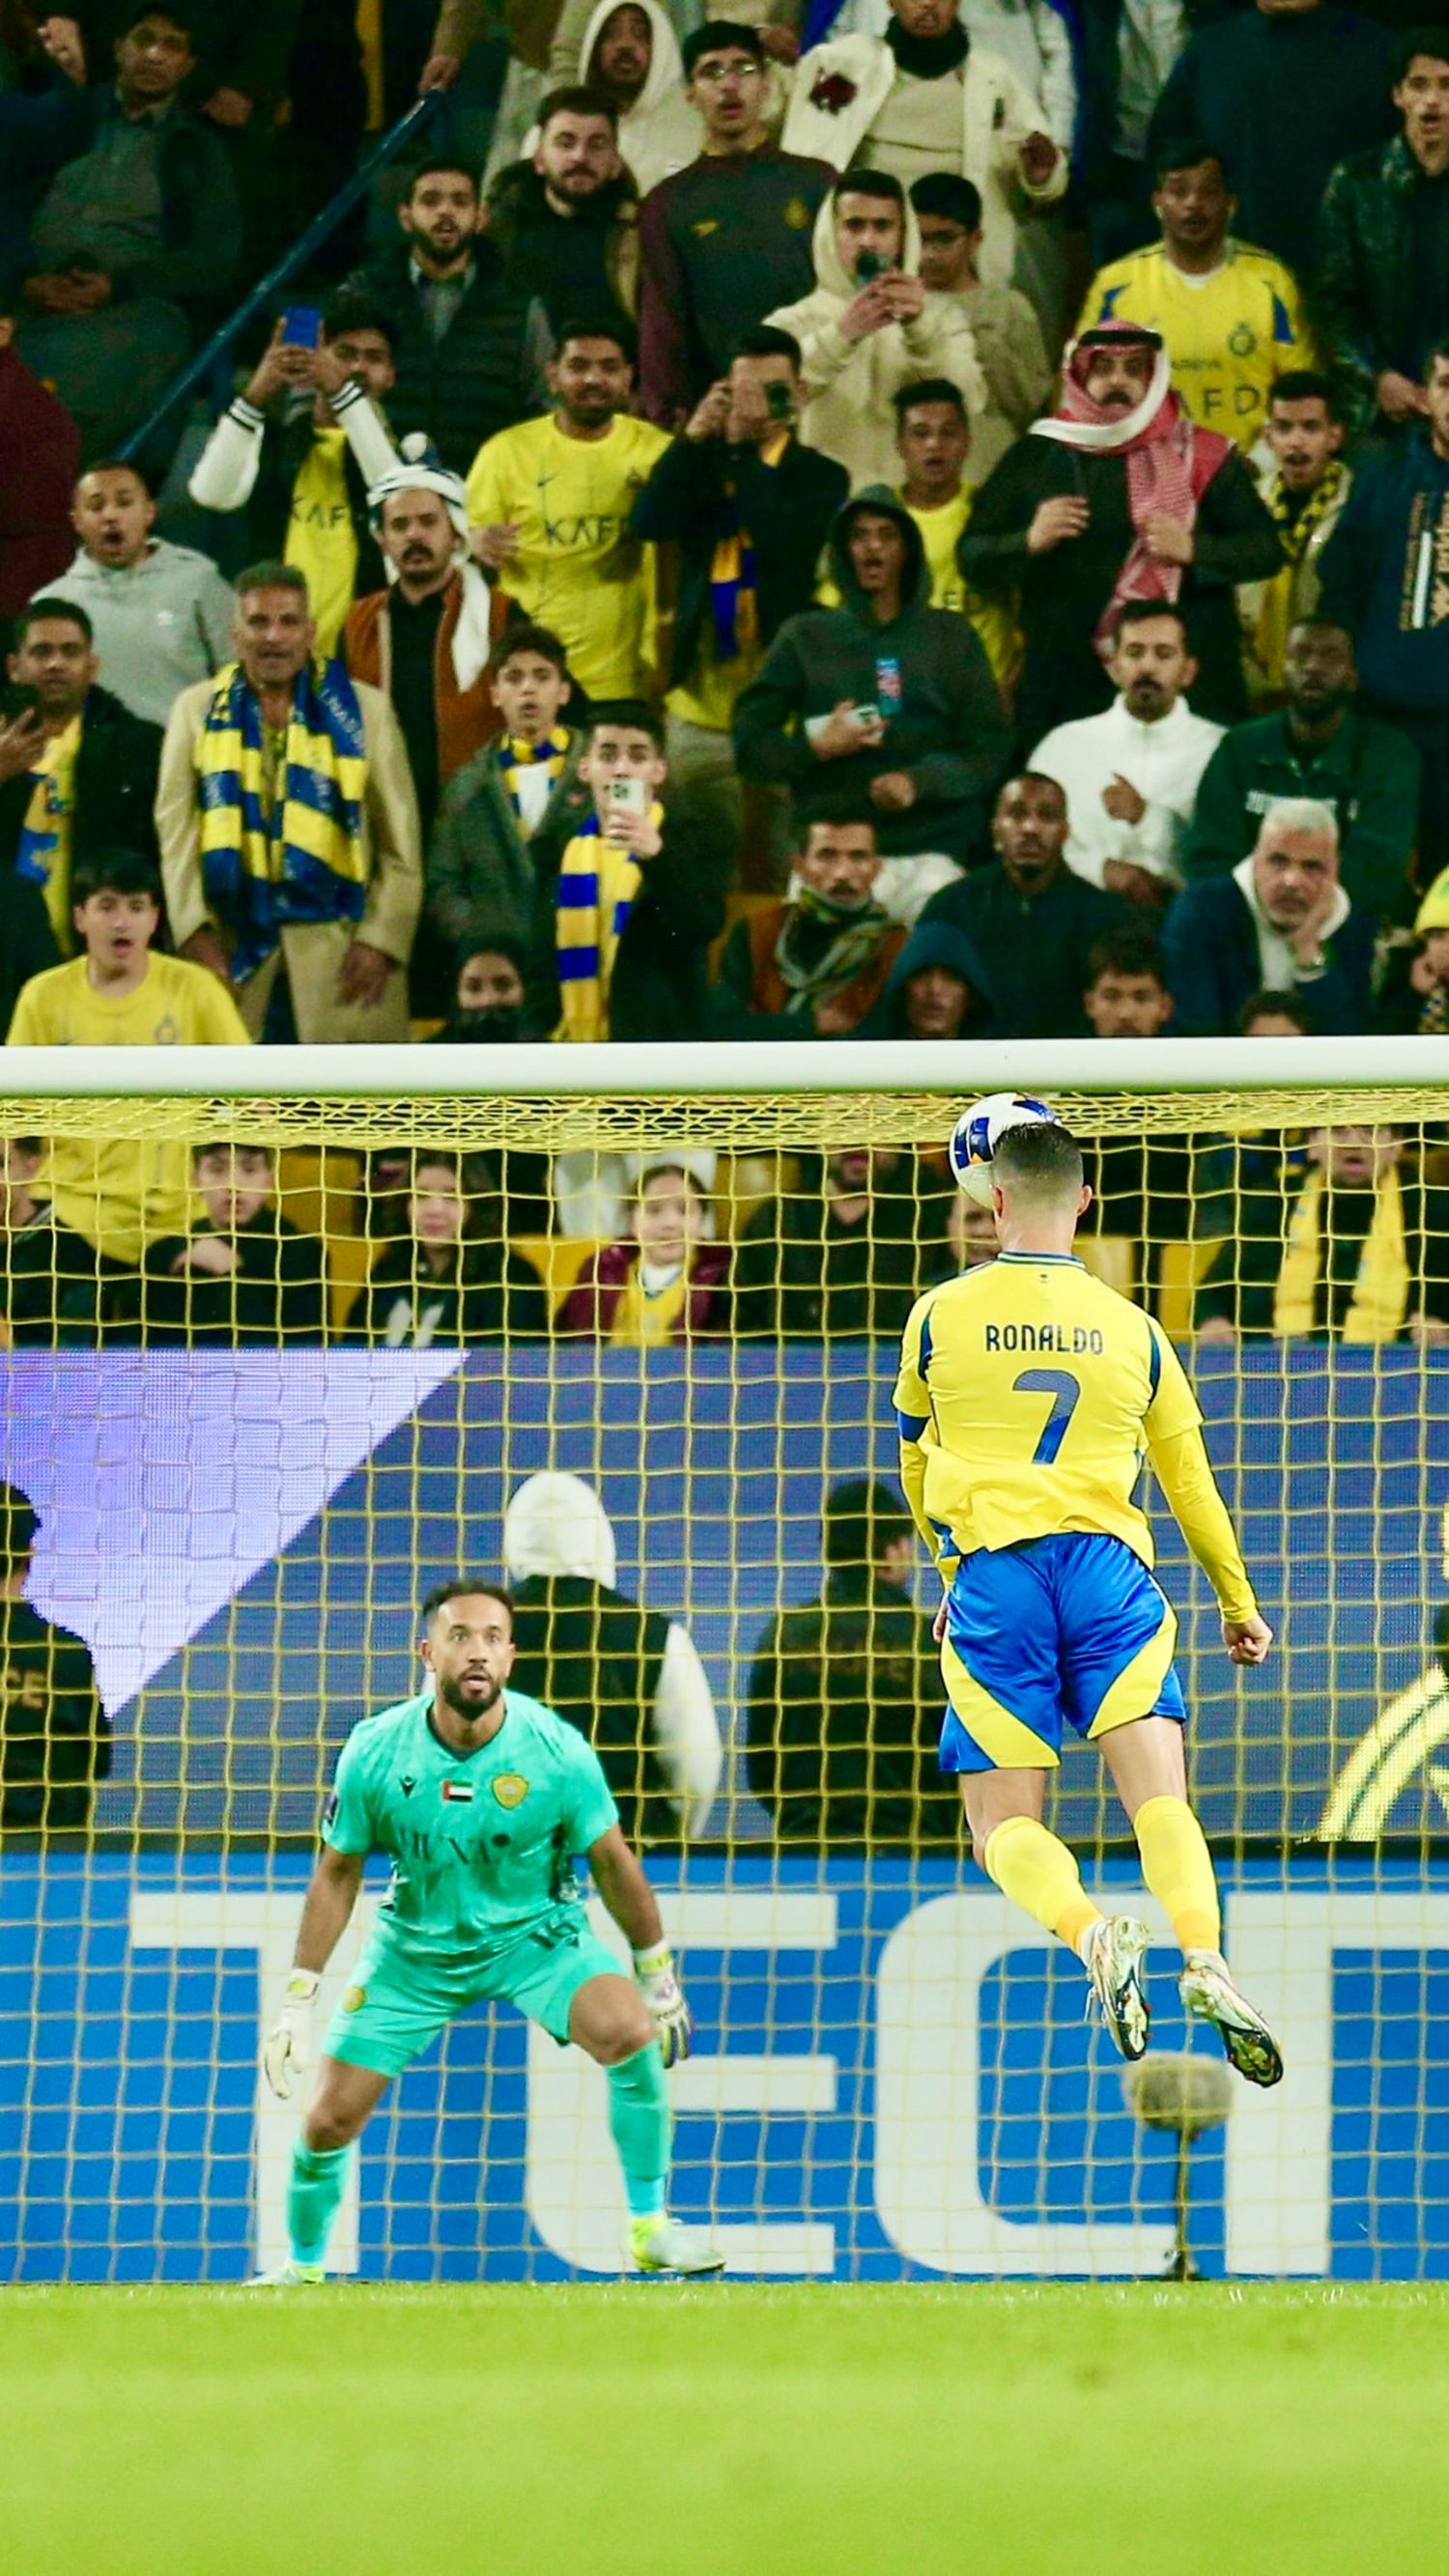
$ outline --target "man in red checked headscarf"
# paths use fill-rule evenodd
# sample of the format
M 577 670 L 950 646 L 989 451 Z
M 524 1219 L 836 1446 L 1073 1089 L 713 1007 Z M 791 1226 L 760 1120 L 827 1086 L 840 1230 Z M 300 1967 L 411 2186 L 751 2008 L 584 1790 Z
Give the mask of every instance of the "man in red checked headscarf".
M 1031 745 L 1054 726 L 1100 712 L 1114 697 L 1103 659 L 1122 605 L 1133 598 L 1161 598 L 1184 611 L 1200 672 L 1193 688 L 1193 712 L 1229 724 L 1247 713 L 1233 586 L 1272 577 L 1282 562 L 1277 532 L 1233 441 L 1193 424 L 1170 385 L 1167 356 L 1159 335 L 1125 321 L 1105 323 L 1083 333 L 1067 350 L 1061 404 L 1006 453 L 979 493 L 957 553 L 963 576 L 981 591 L 1018 594 L 1027 654 L 1016 709 L 1019 737 Z

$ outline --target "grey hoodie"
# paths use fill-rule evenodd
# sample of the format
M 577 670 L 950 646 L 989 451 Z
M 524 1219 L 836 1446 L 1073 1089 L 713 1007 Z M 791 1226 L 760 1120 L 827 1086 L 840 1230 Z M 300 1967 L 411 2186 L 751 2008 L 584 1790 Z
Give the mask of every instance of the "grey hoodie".
M 808 609 L 782 625 L 757 676 L 738 698 L 733 731 L 739 770 L 746 780 L 787 784 L 793 791 L 798 824 L 870 812 L 869 783 L 886 772 L 906 772 L 916 789 L 915 802 L 903 811 L 876 810 L 879 846 L 887 856 L 939 852 L 961 861 L 985 854 L 987 802 L 1005 770 L 1011 742 L 998 691 L 979 638 L 964 617 L 929 607 L 930 579 L 919 529 L 894 490 L 871 485 L 847 502 L 832 523 L 828 557 L 842 606 Z M 862 508 L 888 516 L 902 529 L 906 550 L 901 613 L 883 625 L 856 584 L 846 542 L 851 519 Z M 809 719 L 826 716 L 841 701 L 878 704 L 888 723 L 881 747 L 830 760 L 817 759 L 804 730 Z
M 124 568 L 103 567 L 82 549 L 63 577 L 45 585 L 43 596 L 66 599 L 84 610 L 92 623 L 100 683 L 133 714 L 164 728 L 180 692 L 217 671 L 234 656 L 231 637 L 235 593 L 210 558 L 191 549 L 153 538 L 137 564 Z

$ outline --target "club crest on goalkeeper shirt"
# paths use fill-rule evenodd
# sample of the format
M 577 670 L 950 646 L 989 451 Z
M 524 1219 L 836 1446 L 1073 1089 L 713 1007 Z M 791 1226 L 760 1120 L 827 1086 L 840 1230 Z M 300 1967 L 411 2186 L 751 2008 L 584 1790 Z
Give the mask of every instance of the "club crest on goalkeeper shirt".
M 342 1751 L 322 1833 L 330 1847 L 349 1854 L 384 1853 L 393 1861 L 393 1880 L 377 1916 L 381 1933 L 404 1950 L 435 1958 L 499 1950 L 578 1897 L 573 1861 L 617 1822 L 617 1812 L 597 1756 L 583 1735 L 554 1712 L 522 1693 L 505 1692 L 503 1722 L 489 1742 L 466 1754 L 447 1746 L 432 1725 L 432 1688 L 356 1726 Z

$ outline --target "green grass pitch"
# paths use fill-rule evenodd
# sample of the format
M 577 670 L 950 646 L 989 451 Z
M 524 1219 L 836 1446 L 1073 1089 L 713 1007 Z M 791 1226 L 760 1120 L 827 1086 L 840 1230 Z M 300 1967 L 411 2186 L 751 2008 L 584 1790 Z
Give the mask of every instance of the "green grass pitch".
M 1345 2576 L 1444 2565 L 1449 2548 L 1449 2289 L 1243 2286 L 738 2286 L 340 2288 L 288 2296 L 188 2290 L 9 2290 L 0 2301 L 0 2559 L 8 2576 L 465 2576 L 1058 2576 Z

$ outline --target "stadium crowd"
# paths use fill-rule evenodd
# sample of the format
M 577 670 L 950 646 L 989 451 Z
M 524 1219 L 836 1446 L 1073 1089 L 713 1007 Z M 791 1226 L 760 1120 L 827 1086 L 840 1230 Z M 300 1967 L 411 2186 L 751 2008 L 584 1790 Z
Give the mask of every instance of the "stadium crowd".
M 501 32 L 477 0 L 299 11 L 289 0 L 84 0 L 74 14 L 0 25 L 0 611 L 10 626 L 0 748 L 0 1023 L 11 1044 L 594 1040 L 1442 1034 L 1449 1014 L 1449 33 L 1327 1 L 754 0 L 711 20 L 690 0 L 512 0 Z M 743 1191 L 679 1163 L 593 1177 L 438 1152 L 357 1191 L 371 1265 L 341 1280 L 267 1156 L 220 1139 L 185 1161 L 15 1136 L 6 1145 L 0 1285 L 10 1340 L 418 1342 L 549 1331 L 606 1341 L 896 1330 L 916 1288 L 953 1258 L 943 1174 L 862 1152 Z M 1194 1156 L 1170 1139 L 1098 1157 L 1101 1232 L 1148 1244 L 1142 1276 L 1177 1242 L 1252 1244 L 1187 1281 L 1189 1319 L 1214 1336 L 1295 1329 L 1441 1338 L 1448 1323 L 1436 1172 L 1384 1135 L 1301 1139 L 1286 1164 Z M 233 346 L 219 398 L 167 399 L 178 371 L 420 91 L 434 113 Z M 573 1269 L 526 1246 L 567 1236 L 591 1246 Z

